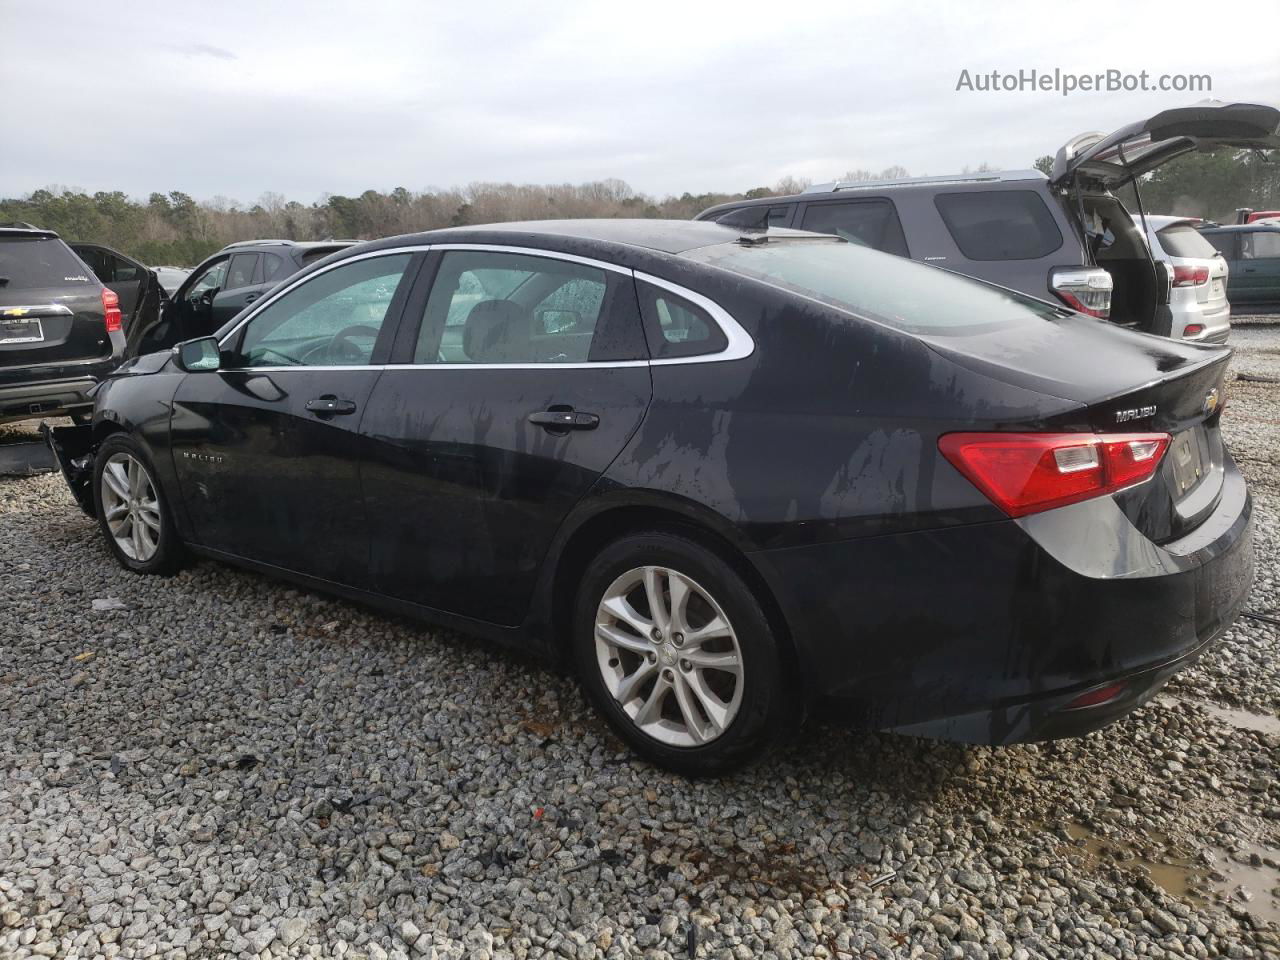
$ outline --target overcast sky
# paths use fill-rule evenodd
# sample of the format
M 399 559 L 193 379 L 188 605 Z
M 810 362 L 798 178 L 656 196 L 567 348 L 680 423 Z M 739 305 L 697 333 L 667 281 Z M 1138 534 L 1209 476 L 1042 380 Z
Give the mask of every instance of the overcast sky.
M 620 178 L 648 194 L 742 190 L 790 175 L 824 181 L 851 169 L 904 165 L 912 174 L 947 173 L 980 163 L 1021 169 L 1085 129 L 1108 129 L 1203 96 L 1185 93 L 956 92 L 961 70 L 1126 71 L 1210 74 L 1213 98 L 1280 103 L 1280 58 L 1274 52 L 1280 5 L 1269 2 L 1110 4 L 1048 3 L 923 5 L 914 13 L 906 3 L 682 2 L 372 2 L 66 2 L 0 0 L 0 125 L 6 145 L 0 158 L 0 197 L 58 185 L 139 195 L 178 189 L 205 200 L 219 195 L 248 203 L 270 190 L 309 203 L 324 194 L 457 185 L 486 180 L 538 183 Z

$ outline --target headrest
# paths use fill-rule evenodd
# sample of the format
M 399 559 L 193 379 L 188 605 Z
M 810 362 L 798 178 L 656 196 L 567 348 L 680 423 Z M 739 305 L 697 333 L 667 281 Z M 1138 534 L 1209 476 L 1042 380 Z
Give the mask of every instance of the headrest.
M 497 362 L 522 359 L 531 337 L 529 314 L 519 305 L 509 300 L 490 299 L 475 304 L 467 315 L 463 333 L 463 350 L 471 362 Z

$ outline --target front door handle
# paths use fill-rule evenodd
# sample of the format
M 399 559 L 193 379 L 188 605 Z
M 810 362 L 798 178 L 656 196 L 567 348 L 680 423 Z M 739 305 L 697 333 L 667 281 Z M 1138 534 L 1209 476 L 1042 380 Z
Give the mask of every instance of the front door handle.
M 599 423 L 599 417 L 595 414 L 575 411 L 571 409 L 553 409 L 533 413 L 528 416 L 528 422 L 543 427 L 551 431 L 588 430 L 596 428 Z
M 259 292 L 255 292 L 246 295 L 244 302 L 248 304 L 253 302 L 260 298 L 262 294 Z
M 326 395 L 321 397 L 307 401 L 305 405 L 306 410 L 321 417 L 329 417 L 339 415 L 348 415 L 354 413 L 358 407 L 353 400 L 343 399 L 330 395 Z

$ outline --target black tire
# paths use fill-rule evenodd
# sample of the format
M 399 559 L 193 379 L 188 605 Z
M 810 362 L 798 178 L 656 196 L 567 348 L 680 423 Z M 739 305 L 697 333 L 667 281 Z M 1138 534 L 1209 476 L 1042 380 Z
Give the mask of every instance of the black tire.
M 108 548 L 121 566 L 136 573 L 160 575 L 169 575 L 177 571 L 185 558 L 183 547 L 175 529 L 167 500 L 158 480 L 154 466 L 141 445 L 127 435 L 119 433 L 110 436 L 101 444 L 95 457 L 92 492 L 97 519 Z M 158 506 L 159 526 L 154 553 L 142 560 L 130 556 L 121 548 L 106 519 L 104 505 L 103 474 L 107 464 L 115 457 L 122 454 L 131 457 L 145 472 L 155 494 L 155 500 Z
M 756 759 L 790 732 L 798 719 L 797 699 L 780 643 L 758 601 L 731 563 L 694 540 L 674 532 L 648 532 L 630 535 L 607 546 L 586 569 L 575 604 L 572 641 L 573 658 L 586 694 L 620 736 L 650 762 L 688 777 L 719 776 Z M 598 655 L 596 640 L 597 611 L 606 591 L 627 573 L 646 567 L 659 567 L 678 572 L 693 581 L 713 599 L 728 620 L 735 635 L 742 668 L 736 683 L 743 685 L 736 711 L 721 733 L 698 745 L 684 746 L 665 742 L 642 730 L 611 693 L 604 676 L 606 654 Z M 668 675 L 684 669 L 684 661 L 667 671 L 657 657 L 654 670 Z M 662 706 L 669 713 L 682 709 L 678 702 Z M 608 665 L 617 669 L 618 658 L 607 660 Z M 655 687 L 647 683 L 640 689 L 652 692 Z M 699 711 L 698 716 L 704 719 L 710 715 Z M 636 699 L 647 699 L 642 691 Z

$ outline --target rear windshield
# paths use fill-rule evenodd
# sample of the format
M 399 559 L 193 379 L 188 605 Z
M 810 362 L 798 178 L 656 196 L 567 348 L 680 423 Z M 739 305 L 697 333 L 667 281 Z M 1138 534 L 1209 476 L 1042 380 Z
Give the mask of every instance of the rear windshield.
M 1050 304 L 941 269 L 838 240 L 779 240 L 757 245 L 728 243 L 689 250 L 683 256 L 766 282 L 908 332 L 935 335 L 972 333 L 998 326 L 1061 317 L 1064 311 Z
M 1214 246 L 1210 243 L 1196 230 L 1187 223 L 1173 225 L 1158 231 L 1159 243 L 1167 255 L 1174 257 L 1203 258 L 1213 258 L 1217 252 Z
M 0 291 L 61 287 L 97 283 L 85 266 L 60 240 L 51 238 L 22 238 L 0 237 Z

